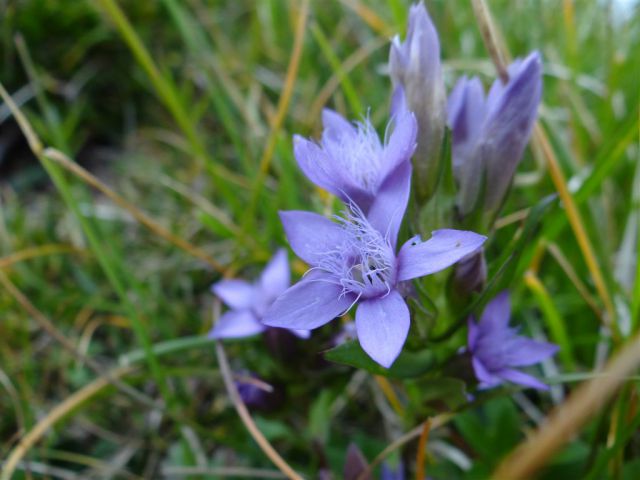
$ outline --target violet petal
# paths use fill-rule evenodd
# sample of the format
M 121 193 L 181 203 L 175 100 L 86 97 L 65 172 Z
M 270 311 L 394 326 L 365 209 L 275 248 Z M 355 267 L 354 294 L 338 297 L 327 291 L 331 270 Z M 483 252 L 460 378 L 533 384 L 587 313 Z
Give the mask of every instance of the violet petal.
M 502 383 L 500 379 L 489 372 L 489 371 L 477 357 L 472 357 L 472 364 L 476 377 L 479 381 L 482 388 L 489 388 L 493 387 Z
M 415 244 L 415 240 L 410 240 L 403 245 L 398 255 L 398 280 L 403 281 L 431 274 L 444 269 L 454 264 L 462 258 L 476 250 L 483 244 L 487 237 L 472 232 L 450 229 L 434 230 L 432 238 L 424 242 Z
M 233 309 L 245 309 L 252 306 L 256 299 L 256 289 L 253 285 L 243 280 L 235 279 L 230 279 L 218 282 L 211 287 L 212 292 L 217 296 L 229 307 Z
M 294 149 L 294 155 L 300 168 L 310 181 L 325 190 L 335 195 L 340 195 L 342 190 L 342 185 L 337 180 L 338 175 L 334 171 L 334 166 L 332 161 L 319 145 L 298 135 L 294 135 L 293 141 Z
M 352 294 L 343 294 L 342 286 L 332 283 L 330 279 L 320 275 L 309 275 L 283 293 L 268 310 L 262 320 L 265 325 L 276 327 L 299 330 L 310 330 L 322 326 L 346 311 L 356 299 Z
M 517 336 L 512 341 L 508 342 L 510 353 L 507 363 L 511 366 L 515 367 L 532 365 L 540 362 L 555 354 L 559 348 L 557 345 L 546 342 L 537 341 L 521 336 Z
M 549 387 L 534 377 L 530 375 L 514 369 L 504 369 L 497 373 L 498 376 L 513 383 L 519 384 L 524 386 L 533 388 L 541 390 L 548 390 Z
M 330 109 L 326 108 L 322 110 L 322 121 L 324 129 L 323 132 L 323 140 L 340 142 L 346 136 L 353 138 L 357 135 L 357 131 L 354 125 L 348 121 L 340 114 Z
M 260 323 L 250 310 L 231 310 L 219 317 L 209 334 L 210 338 L 220 339 L 231 338 L 240 338 L 258 334 L 265 330 L 265 326 Z
M 410 162 L 406 162 L 400 166 L 385 180 L 377 194 L 367 216 L 368 220 L 375 229 L 382 233 L 385 238 L 388 238 L 393 249 L 395 251 L 397 238 L 407 205 L 410 193 L 411 175 L 412 167 Z
M 362 301 L 356 310 L 356 324 L 358 339 L 364 351 L 375 361 L 387 369 L 391 366 L 400 353 L 405 342 L 410 327 L 410 315 L 409 310 L 404 300 L 396 290 L 392 290 L 389 294 L 383 297 Z
M 344 230 L 337 224 L 317 214 L 303 211 L 280 211 L 280 217 L 287 237 L 291 247 L 298 257 L 310 265 L 315 266 L 322 260 L 327 252 L 333 250 L 347 240 Z
M 476 324 L 473 316 L 470 316 L 467 323 L 468 325 L 468 331 L 467 344 L 471 352 L 474 352 L 478 338 L 479 334 L 479 328 Z
M 389 137 L 384 149 L 381 175 L 381 178 L 385 178 L 401 164 L 410 160 L 416 148 L 417 122 L 413 114 L 405 109 L 394 116 L 388 128 L 392 128 L 393 130 Z
M 486 199 L 486 208 L 494 210 L 500 207 L 530 136 L 536 119 L 542 91 L 541 64 L 539 54 L 535 52 L 524 60 L 517 70 L 517 74 L 511 78 L 496 102 L 490 93 L 488 101 L 489 107 L 482 142 L 483 155 L 486 160 L 486 176 L 487 180 Z
M 496 295 L 485 307 L 480 319 L 481 329 L 489 334 L 505 330 L 508 326 L 510 318 L 511 310 L 509 291 L 505 290 Z
M 267 298 L 272 300 L 276 298 L 290 286 L 291 276 L 286 249 L 279 249 L 266 266 L 261 275 L 259 281 L 260 288 L 262 292 Z

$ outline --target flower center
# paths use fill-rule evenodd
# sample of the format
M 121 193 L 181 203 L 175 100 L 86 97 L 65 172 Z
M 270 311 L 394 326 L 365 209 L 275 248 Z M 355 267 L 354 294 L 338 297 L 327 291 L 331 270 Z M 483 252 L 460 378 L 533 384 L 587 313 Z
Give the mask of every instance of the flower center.
M 350 292 L 364 298 L 371 298 L 385 295 L 395 287 L 397 274 L 395 255 L 388 239 L 372 226 L 358 207 L 352 204 L 349 211 L 345 212 L 343 217 L 336 217 L 347 234 L 347 240 L 333 251 L 325 252 L 323 260 L 317 267 L 334 275 L 338 282 L 343 288 L 343 294 Z
M 362 189 L 373 193 L 379 185 L 383 156 L 383 147 L 377 133 L 367 118 L 364 122 L 357 124 L 358 131 L 356 135 L 342 135 L 337 143 L 329 142 L 325 146 L 331 153 L 331 157 L 339 161 L 347 172 L 349 177 L 355 180 Z

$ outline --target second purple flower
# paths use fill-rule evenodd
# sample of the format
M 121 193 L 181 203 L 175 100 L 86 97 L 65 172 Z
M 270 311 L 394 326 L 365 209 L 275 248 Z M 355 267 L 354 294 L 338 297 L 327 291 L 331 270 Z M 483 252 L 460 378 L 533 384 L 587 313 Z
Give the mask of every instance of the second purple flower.
M 291 247 L 297 255 L 312 267 L 306 276 L 277 299 L 262 319 L 266 325 L 292 329 L 314 329 L 347 312 L 354 304 L 359 303 L 355 317 L 358 340 L 364 351 L 379 364 L 388 368 L 398 356 L 406 339 L 410 323 L 410 311 L 398 289 L 399 283 L 434 273 L 450 266 L 482 245 L 486 237 L 471 232 L 452 230 L 435 230 L 432 238 L 425 242 L 418 237 L 411 238 L 396 252 L 397 235 L 408 203 L 411 178 L 411 163 L 405 162 L 383 181 L 366 216 L 357 205 L 351 204 L 348 211 L 334 222 L 314 213 L 297 211 L 281 212 L 281 218 Z

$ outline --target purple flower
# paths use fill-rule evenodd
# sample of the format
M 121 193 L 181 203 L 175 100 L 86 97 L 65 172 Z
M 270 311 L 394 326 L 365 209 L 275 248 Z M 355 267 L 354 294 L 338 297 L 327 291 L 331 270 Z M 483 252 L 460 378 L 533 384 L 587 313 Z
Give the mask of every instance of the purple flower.
M 357 334 L 356 325 L 354 321 L 349 321 L 342 324 L 340 332 L 334 336 L 331 342 L 335 347 L 346 342 L 357 339 Z
M 243 375 L 235 377 L 235 384 L 239 395 L 246 406 L 252 409 L 264 411 L 272 411 L 280 406 L 283 400 L 282 391 L 267 383 L 262 380 L 255 374 L 245 371 Z
M 380 480 L 405 480 L 406 476 L 405 475 L 404 463 L 400 462 L 395 469 L 392 469 L 390 465 L 386 462 L 382 463 L 381 471 Z
M 546 390 L 547 386 L 535 378 L 515 368 L 532 365 L 541 361 L 557 353 L 558 347 L 554 344 L 532 340 L 518 334 L 518 329 L 509 328 L 510 310 L 509 291 L 503 291 L 490 302 L 485 308 L 478 325 L 471 316 L 468 323 L 468 347 L 472 357 L 472 363 L 475 374 L 479 381 L 481 388 L 490 388 L 508 381 L 529 387 Z
M 416 115 L 418 124 L 418 145 L 414 161 L 416 169 L 416 186 L 421 197 L 427 199 L 433 194 L 438 180 L 441 161 L 441 152 L 446 120 L 446 96 L 440 61 L 440 46 L 437 32 L 424 5 L 421 1 L 410 8 L 407 36 L 403 43 L 397 35 L 392 41 L 389 60 L 390 73 L 394 87 L 401 87 L 404 92 L 404 97 L 398 90 L 394 97 L 392 111 L 396 112 L 402 109 L 404 99 L 408 108 Z
M 290 271 L 286 251 L 281 248 L 272 258 L 262 273 L 258 281 L 252 284 L 243 280 L 234 279 L 220 281 L 212 286 L 213 293 L 217 296 L 231 309 L 220 317 L 209 334 L 211 338 L 221 339 L 226 338 L 239 338 L 254 335 L 262 332 L 267 328 L 260 321 L 266 311 L 277 297 L 290 286 Z M 311 332 L 292 330 L 293 333 L 301 338 L 308 338 Z
M 298 329 L 314 329 L 345 313 L 355 304 L 359 302 L 355 317 L 357 336 L 361 346 L 373 360 L 388 368 L 400 353 L 409 329 L 410 316 L 408 307 L 398 289 L 399 283 L 434 273 L 448 267 L 475 250 L 485 241 L 486 237 L 470 232 L 451 230 L 435 230 L 432 238 L 423 243 L 418 236 L 408 240 L 396 254 L 397 237 L 409 196 L 411 177 L 411 164 L 406 162 L 384 181 L 366 216 L 355 204 L 334 222 L 314 213 L 295 211 L 281 212 L 281 218 L 291 247 L 298 256 L 312 267 L 305 277 L 276 300 L 263 319 L 265 325 Z
M 387 127 L 388 136 L 383 145 L 368 118 L 360 123 L 351 124 L 336 112 L 326 109 L 322 113 L 324 129 L 320 143 L 315 143 L 298 135 L 294 136 L 294 151 L 296 159 L 301 169 L 312 182 L 349 203 L 353 202 L 366 213 L 383 182 L 404 163 L 408 162 L 415 148 L 416 126 L 415 119 L 410 112 L 405 111 L 393 118 Z
M 453 172 L 459 187 L 458 206 L 462 215 L 466 215 L 482 204 L 491 217 L 500 209 L 535 122 L 542 89 L 541 62 L 539 54 L 535 51 L 523 60 L 515 60 L 508 68 L 509 80 L 506 85 L 499 79 L 494 82 L 486 98 L 480 80 L 476 77 L 470 79 L 462 77 L 453 89 L 448 102 L 448 117 L 452 132 Z M 478 198 L 483 190 L 481 182 L 486 182 L 483 199 Z

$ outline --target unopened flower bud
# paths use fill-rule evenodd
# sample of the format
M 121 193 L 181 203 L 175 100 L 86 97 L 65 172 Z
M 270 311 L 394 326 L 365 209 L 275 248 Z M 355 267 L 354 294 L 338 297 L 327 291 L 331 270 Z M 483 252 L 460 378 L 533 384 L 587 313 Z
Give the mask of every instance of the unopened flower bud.
M 535 123 L 542 90 L 541 65 L 539 54 L 535 51 L 523 60 L 516 60 L 508 68 L 509 81 L 505 84 L 499 78 L 494 82 L 486 98 L 480 79 L 461 77 L 451 94 L 448 103 L 448 115 L 452 133 L 453 172 L 458 186 L 458 196 L 457 201 L 459 212 L 463 217 L 481 208 L 484 217 L 491 222 L 500 210 Z
M 426 201 L 432 196 L 436 188 L 440 170 L 442 145 L 446 121 L 446 97 L 440 60 L 440 46 L 437 32 L 423 3 L 417 3 L 410 8 L 407 36 L 402 43 L 397 35 L 392 41 L 389 62 L 391 78 L 396 91 L 401 87 L 406 103 L 406 108 L 415 114 L 418 124 L 418 143 L 414 158 L 415 174 L 414 183 L 420 201 Z M 404 107 L 398 98 L 394 98 L 394 111 Z

